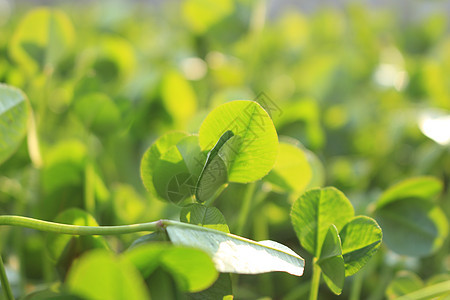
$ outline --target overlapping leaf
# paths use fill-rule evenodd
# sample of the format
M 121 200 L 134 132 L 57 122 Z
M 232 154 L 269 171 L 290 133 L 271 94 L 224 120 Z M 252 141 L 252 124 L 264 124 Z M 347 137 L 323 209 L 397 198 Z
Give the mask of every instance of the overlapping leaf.
M 204 252 L 200 250 L 186 247 L 174 246 L 162 243 L 150 243 L 152 244 L 142 245 L 134 248 L 125 254 L 125 259 L 129 261 L 140 271 L 144 278 L 150 276 L 157 267 L 161 267 L 170 273 L 173 277 L 180 289 L 187 292 L 197 292 L 205 289 L 212 285 L 217 278 L 218 274 L 210 257 Z
M 240 142 L 233 146 L 231 150 L 235 151 L 235 155 L 228 165 L 228 180 L 232 182 L 239 182 L 244 183 L 258 180 L 268 173 L 274 165 L 278 151 L 278 140 L 275 128 L 270 117 L 264 109 L 256 102 L 239 100 L 226 103 L 216 108 L 209 114 L 200 127 L 199 136 L 200 147 L 204 150 L 208 150 L 212 149 L 219 139 L 226 131 L 231 130 L 235 136 L 239 136 Z
M 303 274 L 304 260 L 289 248 L 273 241 L 256 242 L 239 236 L 211 229 L 207 229 L 203 228 L 199 229 L 194 226 L 181 223 L 177 224 L 173 222 L 165 228 L 171 241 L 176 244 L 193 247 L 203 250 L 211 256 L 218 271 L 228 273 L 254 274 L 277 271 L 282 271 L 299 276 Z

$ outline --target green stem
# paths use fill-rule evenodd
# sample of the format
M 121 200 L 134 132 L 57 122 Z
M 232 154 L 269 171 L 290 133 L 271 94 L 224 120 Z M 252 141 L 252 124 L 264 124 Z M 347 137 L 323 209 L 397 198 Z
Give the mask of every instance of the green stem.
M 361 269 L 356 275 L 355 273 L 352 284 L 350 293 L 349 300 L 359 300 L 365 275 L 365 269 Z
M 10 215 L 2 215 L 0 218 L 0 225 L 6 225 L 19 226 L 43 231 L 63 234 L 80 235 L 111 235 L 131 233 L 143 231 L 155 231 L 164 227 L 166 225 L 171 223 L 167 220 L 162 220 L 154 222 L 136 224 L 115 226 L 83 226 L 63 224 L 45 221 L 26 217 Z
M 207 200 L 205 201 L 204 205 L 207 206 L 212 206 L 212 205 L 217 198 L 218 198 L 228 185 L 229 184 L 225 184 L 221 186 L 220 186 L 213 196 Z
M 310 295 L 309 300 L 317 300 L 318 296 L 319 287 L 320 283 L 321 274 L 321 270 L 317 263 L 316 264 L 317 259 L 315 257 L 313 260 L 313 271 L 311 284 Z
M 7 277 L 6 272 L 1 255 L 0 256 L 0 275 L 1 285 L 3 289 L 7 300 L 14 300 L 14 296 L 13 295 L 12 290 Z
M 249 183 L 247 186 L 243 200 L 243 202 L 240 213 L 236 230 L 236 234 L 238 235 L 242 235 L 243 233 L 244 227 L 248 217 L 254 192 L 256 188 L 256 183 Z
M 94 181 L 95 179 L 94 168 L 91 161 L 90 162 L 90 158 L 86 164 L 85 171 L 85 184 L 84 189 L 85 205 L 86 211 L 92 215 L 93 216 L 95 216 L 95 192 Z

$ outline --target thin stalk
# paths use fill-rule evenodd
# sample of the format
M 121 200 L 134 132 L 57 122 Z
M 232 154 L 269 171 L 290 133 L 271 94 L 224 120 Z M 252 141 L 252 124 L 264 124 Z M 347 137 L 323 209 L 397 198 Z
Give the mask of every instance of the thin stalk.
M 349 300 L 359 300 L 362 288 L 363 283 L 365 276 L 365 269 L 361 269 L 356 275 L 355 273 L 352 284 L 350 293 Z
M 212 205 L 217 198 L 218 198 L 228 185 L 229 184 L 225 184 L 221 186 L 220 186 L 213 196 L 209 199 L 205 201 L 204 205 L 207 206 L 212 206 Z
M 14 300 L 14 296 L 13 295 L 12 290 L 7 277 L 6 272 L 1 255 L 0 256 L 0 278 L 2 287 L 7 300 Z
M 236 230 L 236 234 L 238 235 L 242 235 L 249 213 L 253 196 L 254 192 L 256 188 L 256 183 L 249 183 L 247 186 L 243 200 L 243 201 L 240 213 Z
M 95 191 L 94 182 L 95 178 L 94 169 L 92 162 L 91 163 L 90 158 L 86 164 L 85 171 L 85 184 L 84 189 L 85 207 L 87 212 L 94 216 L 95 216 Z
M 319 266 L 318 266 L 316 262 L 317 260 L 315 257 L 313 260 L 313 271 L 311 284 L 310 295 L 309 300 L 317 300 L 318 296 L 320 282 L 321 274 L 321 270 Z
M 402 296 L 397 298 L 399 300 L 416 300 L 429 299 L 448 293 L 450 289 L 450 280 L 442 282 L 441 282 L 421 289 Z
M 50 222 L 26 217 L 10 215 L 0 216 L 0 226 L 3 225 L 19 226 L 43 231 L 55 233 L 77 235 L 111 235 L 131 233 L 143 231 L 155 231 L 163 228 L 166 224 L 170 224 L 170 221 L 166 220 L 162 220 L 153 222 L 136 224 L 115 226 L 84 226 L 72 225 Z

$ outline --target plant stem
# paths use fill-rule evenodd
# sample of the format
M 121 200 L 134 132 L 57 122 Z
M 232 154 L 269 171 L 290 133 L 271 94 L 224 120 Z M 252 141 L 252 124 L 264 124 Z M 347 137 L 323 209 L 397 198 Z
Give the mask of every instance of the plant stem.
M 77 235 L 110 235 L 131 233 L 143 231 L 155 231 L 164 227 L 167 220 L 162 220 L 154 222 L 116 226 L 83 226 L 63 224 L 45 221 L 26 217 L 10 215 L 0 216 L 0 225 L 8 225 L 25 227 L 38 230 L 55 233 Z
M 349 300 L 359 300 L 365 275 L 365 269 L 361 269 L 356 275 L 355 273 L 352 284 L 350 293 Z
M 320 285 L 321 271 L 320 267 L 318 266 L 316 262 L 317 260 L 315 257 L 313 260 L 313 271 L 311 284 L 310 295 L 309 300 L 317 300 L 318 296 L 319 286 Z
M 0 256 L 0 275 L 1 285 L 3 289 L 7 300 L 14 300 L 14 296 L 13 295 L 12 290 L 7 277 L 6 272 L 1 255 Z
M 225 184 L 219 187 L 219 188 L 211 198 L 205 201 L 204 205 L 207 206 L 212 206 L 212 205 L 217 198 L 218 198 L 228 185 L 229 184 Z
M 247 220 L 250 209 L 254 191 L 255 191 L 256 187 L 256 183 L 249 183 L 247 186 L 243 200 L 243 201 L 240 213 L 236 230 L 236 234 L 238 235 L 242 235 L 243 233 L 244 227 Z
M 95 176 L 94 172 L 95 172 L 91 161 L 90 158 L 89 158 L 85 168 L 85 182 L 84 189 L 85 207 L 86 211 L 92 215 L 93 216 L 95 216 L 95 189 L 94 184 Z

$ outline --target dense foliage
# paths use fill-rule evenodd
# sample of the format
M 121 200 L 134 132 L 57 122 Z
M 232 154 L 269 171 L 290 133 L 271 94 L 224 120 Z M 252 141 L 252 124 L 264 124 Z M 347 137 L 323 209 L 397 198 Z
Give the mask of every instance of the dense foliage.
M 214 1 L 188 0 L 155 5 L 142 2 L 61 2 L 52 7 L 34 7 L 31 3 L 0 1 L 0 225 L 20 225 L 2 216 L 17 215 L 80 226 L 147 224 L 143 231 L 133 230 L 105 236 L 100 232 L 80 235 L 57 234 L 16 227 L 0 226 L 0 249 L 14 296 L 29 299 L 175 299 L 216 299 L 233 295 L 237 299 L 305 299 L 320 287 L 320 299 L 402 299 L 450 296 L 449 240 L 448 236 L 450 159 L 448 122 L 439 123 L 450 111 L 450 41 L 447 17 L 436 0 L 425 16 L 413 7 L 408 18 L 386 10 L 350 5 L 340 9 L 322 8 L 307 14 L 296 8 L 270 8 L 265 1 L 229 0 Z M 225 251 L 219 245 L 233 245 Z

